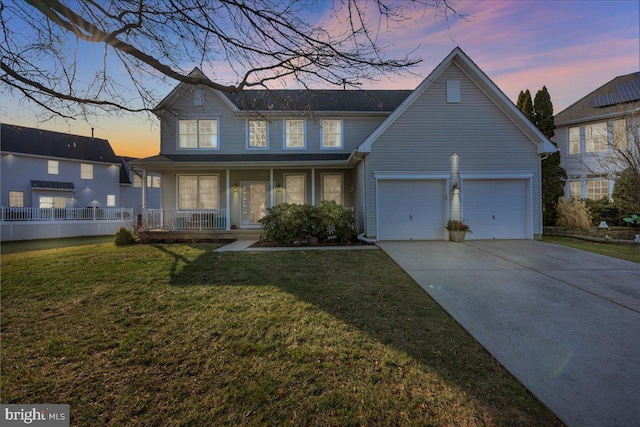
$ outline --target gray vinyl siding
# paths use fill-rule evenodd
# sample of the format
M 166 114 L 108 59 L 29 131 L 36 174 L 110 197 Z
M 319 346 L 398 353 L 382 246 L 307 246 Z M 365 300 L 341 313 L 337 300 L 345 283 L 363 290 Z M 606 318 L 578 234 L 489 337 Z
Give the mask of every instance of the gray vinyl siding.
M 69 200 L 67 206 L 72 208 L 97 207 L 107 207 L 107 195 L 115 195 L 115 207 L 120 207 L 119 165 L 51 158 L 24 156 L 17 154 L 3 154 L 1 171 L 2 187 L 2 206 L 9 206 L 9 191 L 22 191 L 24 196 L 24 207 L 39 207 L 39 196 L 65 197 Z M 63 182 L 74 183 L 74 190 L 64 190 L 34 189 L 30 186 L 32 180 Z M 81 163 L 93 164 L 93 180 L 81 179 Z M 58 174 L 48 174 L 48 160 L 58 160 Z
M 203 106 L 193 106 L 193 93 L 189 89 L 182 93 L 160 117 L 161 125 L 161 154 L 241 154 L 262 152 L 271 154 L 290 153 L 351 152 L 385 120 L 386 114 L 358 116 L 334 114 L 326 115 L 319 112 L 312 115 L 306 114 L 297 116 L 269 115 L 262 116 L 245 112 L 241 113 L 235 112 L 214 91 L 206 89 L 205 94 L 205 102 Z M 218 119 L 219 149 L 178 149 L 178 124 L 180 119 Z M 343 149 L 321 149 L 321 124 L 323 119 L 343 119 Z M 284 119 L 305 119 L 306 149 L 284 149 Z M 268 135 L 269 145 L 268 149 L 247 149 L 247 122 L 248 118 L 260 120 L 264 119 L 268 120 Z
M 366 169 L 364 160 L 358 164 L 353 173 L 354 189 L 353 200 L 353 204 L 356 221 L 356 229 L 358 233 L 363 233 L 365 226 L 365 188 L 366 176 L 365 169 Z
M 534 234 L 541 234 L 540 163 L 536 146 L 485 94 L 458 66 L 452 63 L 390 127 L 376 139 L 367 158 L 367 195 L 366 199 L 368 236 L 376 232 L 376 184 L 372 172 L 387 171 L 403 171 L 451 173 L 451 156 L 456 152 L 459 157 L 459 172 L 483 172 L 534 171 L 533 188 Z M 460 80 L 461 103 L 447 103 L 446 80 Z

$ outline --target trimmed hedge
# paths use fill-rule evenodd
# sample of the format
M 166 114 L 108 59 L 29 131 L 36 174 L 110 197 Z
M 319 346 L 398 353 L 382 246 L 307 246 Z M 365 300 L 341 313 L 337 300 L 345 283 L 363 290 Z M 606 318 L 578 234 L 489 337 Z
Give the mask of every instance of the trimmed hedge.
M 268 209 L 268 213 L 260 220 L 263 230 L 263 240 L 289 246 L 317 240 L 319 241 L 334 240 L 344 243 L 352 239 L 355 235 L 354 227 L 355 221 L 355 216 L 353 212 L 339 205 L 333 201 L 323 201 L 320 206 L 316 206 L 282 203 Z

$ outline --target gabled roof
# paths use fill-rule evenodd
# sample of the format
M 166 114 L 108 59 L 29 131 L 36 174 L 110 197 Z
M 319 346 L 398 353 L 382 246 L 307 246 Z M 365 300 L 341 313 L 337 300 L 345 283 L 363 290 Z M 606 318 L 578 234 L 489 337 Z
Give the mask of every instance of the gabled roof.
M 380 135 L 389 128 L 400 115 L 416 101 L 453 61 L 457 62 L 472 79 L 475 83 L 479 85 L 492 101 L 504 112 L 507 117 L 527 135 L 531 142 L 537 146 L 538 154 L 548 154 L 558 151 L 555 147 L 522 113 L 513 103 L 460 48 L 456 47 L 403 102 L 356 150 L 356 153 L 369 153 L 373 144 Z
M 554 119 L 556 126 L 559 126 L 618 116 L 640 109 L 640 72 L 636 72 L 630 74 L 619 76 L 606 83 L 557 114 Z
M 42 156 L 52 158 L 71 159 L 76 160 L 119 164 L 120 160 L 115 154 L 107 140 L 38 129 L 2 123 L 0 130 L 0 147 L 3 152 L 7 152 Z

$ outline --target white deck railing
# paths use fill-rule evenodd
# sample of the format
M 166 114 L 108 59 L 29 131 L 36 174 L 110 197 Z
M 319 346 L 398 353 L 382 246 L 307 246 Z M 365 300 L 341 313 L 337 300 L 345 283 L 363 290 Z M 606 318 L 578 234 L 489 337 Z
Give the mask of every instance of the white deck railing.
M 148 209 L 143 212 L 142 219 L 142 227 L 147 230 L 191 231 L 212 230 L 223 230 L 227 229 L 228 210 L 223 209 L 213 210 L 179 210 L 157 209 Z
M 133 208 L 101 208 L 97 207 L 79 208 L 27 208 L 1 207 L 1 221 L 59 221 L 76 220 L 85 221 L 108 220 L 127 220 L 133 218 Z

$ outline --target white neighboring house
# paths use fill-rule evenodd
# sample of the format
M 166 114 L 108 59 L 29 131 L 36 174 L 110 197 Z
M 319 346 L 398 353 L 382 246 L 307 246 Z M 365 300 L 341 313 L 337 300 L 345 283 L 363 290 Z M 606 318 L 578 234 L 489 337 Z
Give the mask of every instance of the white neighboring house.
M 637 149 L 638 127 L 640 115 L 640 71 L 617 77 L 591 92 L 555 116 L 556 131 L 553 140 L 557 145 L 561 153 L 561 165 L 566 171 L 568 177 L 565 190 L 565 196 L 598 200 L 604 197 L 611 199 L 617 174 L 624 170 L 624 165 L 611 159 L 618 148 L 622 150 Z
M 131 222 L 135 208 L 142 208 L 142 187 L 135 189 L 131 169 L 124 166 L 123 159 L 115 155 L 108 141 L 103 139 L 62 133 L 2 123 L 0 130 L 1 170 L 2 241 L 87 235 L 112 234 L 123 224 Z M 151 188 L 147 193 L 156 193 L 147 199 L 159 204 L 160 188 Z

